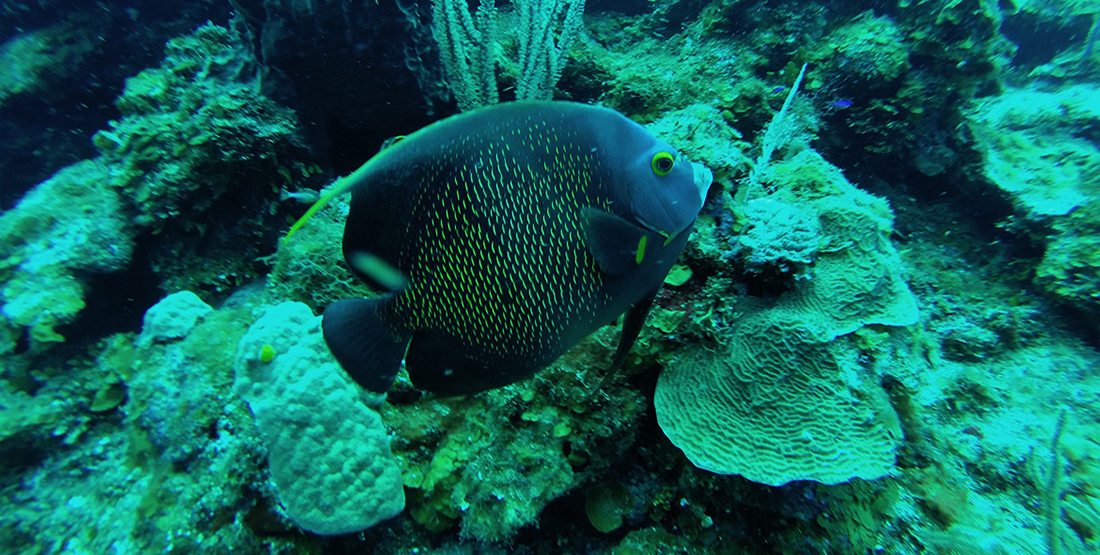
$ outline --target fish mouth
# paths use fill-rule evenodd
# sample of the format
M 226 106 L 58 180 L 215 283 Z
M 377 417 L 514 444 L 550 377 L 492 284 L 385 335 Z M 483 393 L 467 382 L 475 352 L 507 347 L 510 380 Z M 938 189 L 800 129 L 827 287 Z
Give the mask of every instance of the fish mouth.
M 710 186 L 713 182 L 713 175 L 712 171 L 701 163 L 691 162 L 693 174 L 693 180 L 700 197 L 700 208 L 704 202 Z

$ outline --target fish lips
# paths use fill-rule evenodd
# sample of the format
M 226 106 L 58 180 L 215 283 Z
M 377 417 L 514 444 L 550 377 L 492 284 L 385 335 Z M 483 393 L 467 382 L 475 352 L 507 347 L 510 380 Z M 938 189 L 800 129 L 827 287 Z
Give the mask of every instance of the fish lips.
M 693 181 L 699 195 L 699 204 L 700 210 L 707 196 L 710 186 L 713 182 L 713 175 L 712 171 L 701 163 L 694 162 L 690 162 L 693 174 Z

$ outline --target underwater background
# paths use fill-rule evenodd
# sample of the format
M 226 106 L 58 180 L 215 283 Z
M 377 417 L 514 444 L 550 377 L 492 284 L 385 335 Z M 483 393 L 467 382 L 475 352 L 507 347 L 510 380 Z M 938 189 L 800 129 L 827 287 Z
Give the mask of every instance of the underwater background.
M 762 0 L 499 0 L 359 0 L 0 1 L 0 553 L 793 553 L 1098 553 L 1100 548 L 1100 6 L 1095 0 Z M 320 192 L 373 156 L 386 141 L 458 112 L 498 101 L 552 98 L 613 107 L 714 172 L 716 178 L 683 257 L 673 269 L 623 370 L 590 398 L 615 350 L 619 325 L 606 326 L 530 379 L 468 397 L 423 396 L 402 374 L 382 404 L 368 402 L 338 367 L 320 337 L 317 314 L 337 299 L 373 294 L 344 265 L 340 249 L 347 199 L 332 202 L 287 242 L 282 237 Z

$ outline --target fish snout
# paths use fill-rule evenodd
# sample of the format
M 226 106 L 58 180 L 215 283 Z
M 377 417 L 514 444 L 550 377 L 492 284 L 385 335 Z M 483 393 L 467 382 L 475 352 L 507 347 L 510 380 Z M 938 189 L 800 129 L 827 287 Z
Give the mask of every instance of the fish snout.
M 691 162 L 693 174 L 693 180 L 698 192 L 700 199 L 700 207 L 704 203 L 710 186 L 713 182 L 713 175 L 712 171 L 701 163 Z

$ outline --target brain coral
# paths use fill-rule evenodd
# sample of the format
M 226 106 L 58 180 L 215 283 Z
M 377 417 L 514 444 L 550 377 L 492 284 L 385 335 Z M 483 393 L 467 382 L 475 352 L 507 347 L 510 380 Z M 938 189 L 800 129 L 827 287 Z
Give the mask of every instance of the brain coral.
M 900 436 L 897 419 L 876 380 L 857 364 L 853 346 L 846 336 L 869 324 L 900 326 L 915 324 L 919 316 L 915 301 L 898 272 L 901 262 L 888 239 L 892 226 L 892 214 L 884 201 L 857 189 L 817 154 L 807 150 L 769 171 L 771 196 L 817 215 L 823 241 L 809 278 L 771 302 L 751 298 L 734 300 L 732 309 L 739 313 L 716 351 L 698 351 L 665 368 L 658 382 L 654 400 L 659 423 L 666 434 L 700 468 L 723 474 L 739 474 L 753 481 L 777 486 L 793 480 L 814 480 L 832 485 L 855 477 L 874 478 L 888 474 Z
M 781 485 L 794 480 L 813 480 L 829 484 L 842 483 L 854 477 L 873 479 L 887 474 L 893 464 L 895 446 L 900 437 L 895 417 L 881 390 L 863 385 L 840 365 L 847 343 L 832 343 L 799 311 L 764 310 L 738 323 L 724 349 L 715 352 L 700 350 L 660 376 L 656 400 L 658 420 L 663 430 L 697 467 L 721 474 L 738 474 L 758 483 Z
M 270 308 L 249 330 L 239 344 L 235 364 L 235 390 L 249 404 L 268 452 L 270 468 L 279 499 L 292 519 L 303 528 L 323 536 L 361 531 L 401 512 L 405 506 L 401 474 L 390 451 L 388 433 L 378 414 L 361 402 L 358 388 L 339 367 L 322 340 L 319 320 L 304 303 L 287 303 Z

